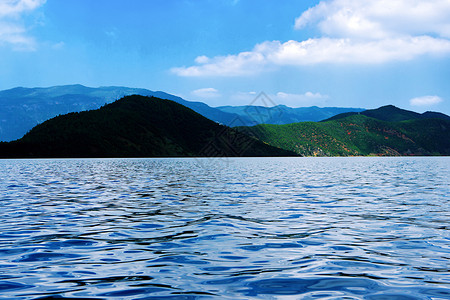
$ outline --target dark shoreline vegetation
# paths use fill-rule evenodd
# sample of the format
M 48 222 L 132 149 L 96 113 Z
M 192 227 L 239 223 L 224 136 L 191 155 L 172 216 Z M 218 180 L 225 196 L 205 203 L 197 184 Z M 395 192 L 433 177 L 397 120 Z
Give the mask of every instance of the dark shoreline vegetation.
M 230 128 L 219 124 L 174 101 L 152 97 L 134 95 L 128 96 L 95 110 L 67 114 L 55 117 L 36 126 L 19 140 L 0 143 L 0 158 L 73 158 L 126 157 L 214 157 L 265 156 L 409 156 L 450 155 L 450 117 L 443 114 L 430 112 L 419 114 L 390 106 L 385 106 L 375 110 L 345 113 L 320 122 L 304 122 L 281 125 L 271 125 L 265 124 L 249 127 Z

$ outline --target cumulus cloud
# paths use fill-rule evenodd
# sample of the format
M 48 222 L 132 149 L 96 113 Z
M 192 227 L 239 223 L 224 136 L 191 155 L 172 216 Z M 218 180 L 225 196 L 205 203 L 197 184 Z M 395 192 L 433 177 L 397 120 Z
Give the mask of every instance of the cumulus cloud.
M 4 0 L 0 2 L 0 45 L 3 44 L 11 45 L 16 50 L 34 50 L 36 45 L 35 39 L 27 34 L 27 30 L 23 23 L 22 19 L 23 15 L 36 9 L 45 3 L 47 0 Z
M 185 76 L 189 77 L 194 76 L 212 76 L 216 75 L 225 76 L 238 76 L 251 74 L 260 69 L 265 63 L 265 58 L 261 53 L 255 52 L 242 52 L 237 55 L 219 56 L 220 57 L 209 58 L 205 56 L 200 56 L 195 59 L 197 65 L 188 67 L 172 68 L 172 72 L 180 76 Z
M 316 92 L 316 93 L 309 91 L 303 94 L 291 93 L 279 92 L 272 96 L 273 100 L 278 103 L 287 105 L 293 107 L 298 107 L 312 105 L 322 105 L 327 98 L 328 100 L 328 95 L 324 95 L 320 93 Z
M 328 36 L 352 38 L 371 39 L 389 38 L 407 35 L 415 36 L 426 35 L 432 33 L 441 37 L 450 38 L 449 31 L 450 24 L 449 20 L 450 10 L 450 1 L 444 0 L 335 0 L 331 1 L 323 1 L 308 10 L 295 20 L 295 29 L 300 29 L 310 26 L 315 26 L 324 34 Z
M 267 41 L 256 45 L 251 51 L 243 52 L 233 55 L 212 57 L 200 56 L 195 60 L 196 65 L 185 67 L 175 68 L 171 71 L 180 76 L 194 77 L 203 76 L 239 76 L 253 74 L 257 74 L 263 70 L 283 66 L 298 66 L 328 63 L 378 64 L 396 61 L 406 61 L 415 59 L 423 55 L 450 55 L 450 0 L 333 0 L 323 1 L 301 14 L 295 21 L 295 28 L 301 30 L 309 26 L 317 28 L 322 36 L 301 41 L 290 40 L 286 42 L 274 41 Z
M 425 36 L 419 37 L 409 37 L 378 40 L 365 42 L 346 38 L 338 39 L 325 38 L 311 39 L 301 42 L 293 41 L 289 41 L 285 43 L 275 42 L 271 42 L 270 48 L 272 49 L 266 56 L 268 61 L 280 65 L 307 65 L 321 63 L 362 63 L 367 64 L 382 63 L 394 60 L 409 60 L 419 55 L 430 53 L 437 54 L 450 52 L 450 40 L 440 40 Z
M 347 39 L 315 38 L 300 42 L 292 40 L 284 43 L 277 41 L 260 43 L 250 52 L 244 52 L 237 55 L 229 55 L 225 57 L 208 58 L 204 57 L 196 60 L 198 64 L 194 66 L 178 68 L 173 68 L 172 72 L 180 76 L 192 77 L 207 76 L 232 76 L 249 75 L 257 73 L 267 66 L 294 66 L 311 65 L 324 63 L 378 64 L 393 61 L 404 61 L 411 60 L 421 55 L 430 54 L 439 55 L 450 53 L 450 40 L 432 38 L 428 36 L 412 37 L 402 37 L 364 42 Z
M 214 88 L 203 88 L 192 91 L 191 93 L 193 96 L 201 98 L 216 98 L 221 96 L 218 90 Z
M 415 106 L 430 106 L 435 105 L 442 102 L 443 100 L 443 99 L 437 96 L 424 96 L 422 97 L 417 97 L 410 100 L 410 105 Z
M 47 1 L 45 0 L 2 0 L 0 3 L 0 17 L 9 16 L 17 16 L 26 11 L 30 11 L 33 10 L 42 5 Z

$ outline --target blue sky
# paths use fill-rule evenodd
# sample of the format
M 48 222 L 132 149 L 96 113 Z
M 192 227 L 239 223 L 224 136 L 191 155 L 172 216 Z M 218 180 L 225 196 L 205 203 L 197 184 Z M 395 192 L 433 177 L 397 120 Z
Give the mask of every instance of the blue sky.
M 259 92 L 265 92 L 274 103 L 298 107 L 310 105 L 373 108 L 389 104 L 420 112 L 432 110 L 450 114 L 450 0 L 328 0 L 324 1 L 302 0 L 135 0 L 0 0 L 0 90 L 19 86 L 40 87 L 77 83 L 92 87 L 116 85 L 160 90 L 180 96 L 188 100 L 202 101 L 213 106 L 250 104 Z

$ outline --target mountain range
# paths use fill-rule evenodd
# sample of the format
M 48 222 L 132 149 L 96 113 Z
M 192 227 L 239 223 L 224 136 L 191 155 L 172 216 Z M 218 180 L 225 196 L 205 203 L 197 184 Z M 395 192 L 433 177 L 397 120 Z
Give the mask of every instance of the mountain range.
M 436 112 L 428 112 L 421 114 L 389 105 L 371 110 L 309 107 L 304 109 L 295 109 L 280 105 L 272 107 L 255 106 L 225 107 L 214 108 L 200 102 L 191 102 L 163 92 L 153 92 L 148 90 L 119 87 L 90 88 L 78 85 L 47 88 L 26 89 L 18 88 L 0 92 L 2 129 L 13 126 L 7 121 L 15 118 L 17 129 L 21 123 L 27 132 L 23 137 L 9 142 L 0 142 L 0 157 L 150 157 L 199 156 L 212 157 L 235 156 L 319 156 L 416 155 L 450 155 L 450 116 Z M 319 121 L 306 121 L 283 124 L 298 119 L 301 114 L 305 118 L 311 118 Z M 258 124 L 253 126 L 237 126 L 233 128 L 223 125 L 223 121 L 232 125 L 247 124 Z M 133 93 L 153 95 L 140 95 L 122 96 Z M 115 98 L 121 98 L 111 103 L 106 103 Z M 27 130 L 24 125 L 33 127 Z
M 310 121 L 317 122 L 334 116 L 343 113 L 356 113 L 364 111 L 366 109 L 358 108 L 325 107 L 321 108 L 315 106 L 294 108 L 283 105 L 278 105 L 270 107 L 262 106 L 246 105 L 248 106 L 221 106 L 216 108 L 224 112 L 238 115 L 245 120 L 243 126 L 252 126 L 260 124 L 272 124 L 279 125 Z
M 256 106 L 228 106 L 215 108 L 201 102 L 188 101 L 182 98 L 163 92 L 144 89 L 114 86 L 94 88 L 78 85 L 66 85 L 43 88 L 25 88 L 21 87 L 0 91 L 0 141 L 12 141 L 20 138 L 35 126 L 53 117 L 73 112 L 78 112 L 100 108 L 103 104 L 108 104 L 125 96 L 136 94 L 144 96 L 152 96 L 177 102 L 218 123 L 233 127 L 238 126 L 251 126 L 263 123 L 274 124 L 283 124 L 306 121 L 319 121 L 344 112 L 358 112 L 364 109 L 346 108 L 320 108 L 316 107 L 304 108 L 292 108 L 281 105 L 272 107 Z
M 0 143 L 0 157 L 7 158 L 22 158 L 26 157 L 37 158 L 55 157 L 62 158 L 91 157 L 187 157 L 191 156 L 200 157 L 249 156 L 291 156 L 296 154 L 290 151 L 268 145 L 231 128 L 219 124 L 174 101 L 152 97 L 133 95 L 124 97 L 112 103 L 95 110 L 71 113 L 55 117 L 36 126 L 23 137 L 16 141 Z
M 53 117 L 73 112 L 78 112 L 100 108 L 101 106 L 112 102 L 128 95 L 138 94 L 144 96 L 152 96 L 164 99 L 172 100 L 192 109 L 210 119 L 223 124 L 229 124 L 238 117 L 238 115 L 227 113 L 211 107 L 201 102 L 194 102 L 188 101 L 176 96 L 159 91 L 153 91 L 145 89 L 122 87 L 106 87 L 92 88 L 79 85 L 67 85 L 63 86 L 56 86 L 45 88 L 27 88 L 19 87 L 8 90 L 0 91 L 0 141 L 11 141 L 20 138 L 35 126 Z

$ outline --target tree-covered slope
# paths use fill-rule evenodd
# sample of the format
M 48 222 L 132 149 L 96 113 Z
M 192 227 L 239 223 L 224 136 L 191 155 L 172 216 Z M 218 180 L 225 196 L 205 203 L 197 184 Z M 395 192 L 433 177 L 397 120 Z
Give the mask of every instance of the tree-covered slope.
M 125 97 L 111 104 L 106 105 L 100 109 L 68 114 L 56 117 L 36 126 L 20 140 L 7 143 L 0 143 L 0 156 L 5 157 L 159 157 L 182 156 L 269 156 L 294 155 L 291 152 L 275 148 L 227 127 L 218 124 L 204 117 L 190 109 L 175 102 L 158 98 L 133 95 Z
M 359 114 L 324 122 L 307 122 L 283 125 L 261 125 L 250 127 L 242 127 L 238 129 L 271 145 L 293 151 L 300 155 L 313 156 L 340 156 L 363 155 L 450 155 L 450 121 L 442 119 L 418 119 L 399 122 L 386 122 Z
M 450 120 L 450 116 L 437 112 L 426 112 L 422 114 L 417 113 L 412 111 L 405 110 L 392 105 L 388 105 L 375 109 L 366 110 L 361 112 L 350 112 L 338 114 L 323 121 L 335 120 L 358 114 L 373 118 L 384 121 L 397 122 L 409 120 L 430 119 L 439 119 Z

